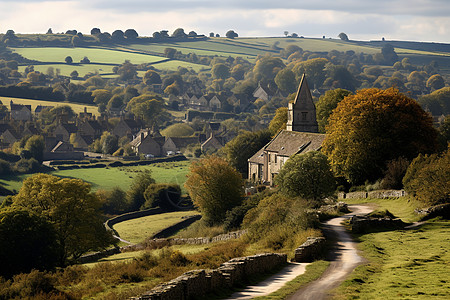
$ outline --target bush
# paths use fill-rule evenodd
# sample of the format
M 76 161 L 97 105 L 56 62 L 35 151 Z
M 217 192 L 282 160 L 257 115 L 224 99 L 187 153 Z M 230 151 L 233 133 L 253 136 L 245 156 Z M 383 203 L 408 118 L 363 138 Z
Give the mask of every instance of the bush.
M 0 159 L 0 175 L 10 175 L 12 172 L 11 168 L 10 163 L 2 159 Z
M 181 189 L 179 185 L 175 184 L 154 183 L 149 185 L 146 189 L 144 193 L 145 203 L 141 208 L 146 209 L 158 206 L 168 209 L 175 209 L 170 202 L 166 201 L 165 192 L 168 191 L 175 192 L 181 195 Z
M 387 165 L 387 170 L 385 171 L 385 175 L 381 183 L 381 189 L 400 189 L 403 187 L 402 180 L 404 176 L 409 165 L 409 161 L 401 156 L 400 158 L 393 160 L 389 161 Z
M 14 166 L 14 170 L 19 173 L 34 173 L 38 172 L 40 168 L 40 164 L 36 159 L 32 158 L 28 159 L 23 158 L 16 162 Z
M 450 202 L 450 147 L 445 153 L 440 156 L 436 154 L 430 155 L 420 155 L 414 159 L 408 168 L 405 176 L 403 179 L 403 183 L 406 191 L 416 197 L 421 202 L 426 205 L 433 205 Z

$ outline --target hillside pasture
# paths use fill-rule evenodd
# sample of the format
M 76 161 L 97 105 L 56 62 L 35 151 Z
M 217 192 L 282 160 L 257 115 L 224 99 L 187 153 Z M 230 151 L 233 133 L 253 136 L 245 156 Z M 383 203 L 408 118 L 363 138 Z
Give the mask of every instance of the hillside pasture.
M 118 223 L 113 226 L 115 230 L 119 233 L 119 236 L 123 239 L 133 243 L 139 243 L 152 236 L 158 232 L 183 220 L 183 218 L 190 216 L 196 215 L 199 213 L 196 211 L 181 211 L 177 212 L 173 212 L 149 216 L 139 218 Z
M 97 48 L 84 48 L 80 47 L 74 48 L 42 47 L 44 48 L 10 48 L 15 52 L 29 59 L 38 61 L 51 63 L 56 62 L 60 62 L 64 63 L 67 56 L 71 56 L 73 60 L 74 64 L 80 62 L 84 57 L 88 57 L 91 63 L 121 64 L 126 60 L 128 60 L 134 64 L 153 63 L 164 60 L 166 58 L 147 54 L 127 52 L 121 50 Z
M 3 105 L 7 106 L 8 109 L 10 109 L 10 101 L 12 100 L 14 104 L 31 105 L 33 113 L 38 105 L 47 106 L 56 106 L 67 105 L 71 107 L 74 111 L 74 112 L 78 114 L 85 111 L 83 110 L 86 108 L 88 112 L 94 115 L 99 116 L 100 114 L 97 107 L 93 105 L 79 104 L 72 103 L 66 102 L 58 102 L 39 100 L 26 99 L 22 98 L 4 97 L 0 97 L 0 101 L 2 101 Z
M 80 77 L 84 77 L 86 74 L 91 73 L 95 74 L 97 73 L 101 75 L 106 74 L 111 74 L 112 72 L 113 65 L 91 64 L 73 64 L 71 65 L 63 63 L 57 64 L 47 63 L 49 64 L 37 64 L 33 65 L 35 71 L 39 71 L 40 73 L 47 74 L 48 69 L 52 67 L 56 73 L 56 69 L 60 69 L 60 75 L 69 77 L 72 72 L 76 70 Z M 19 66 L 18 71 L 22 73 L 25 71 L 26 66 Z

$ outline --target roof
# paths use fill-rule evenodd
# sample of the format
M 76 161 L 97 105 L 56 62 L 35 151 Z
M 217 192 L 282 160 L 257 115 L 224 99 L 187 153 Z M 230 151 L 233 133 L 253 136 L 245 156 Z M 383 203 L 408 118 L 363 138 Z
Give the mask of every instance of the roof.
M 300 153 L 305 153 L 311 151 L 316 151 L 320 149 L 325 138 L 325 134 L 292 131 L 282 130 L 279 134 L 272 139 L 263 149 L 272 152 L 277 152 L 278 155 L 285 156 L 289 156 Z
M 258 151 L 258 152 L 248 159 L 248 162 L 260 164 L 264 164 L 264 150 L 265 146 Z
M 69 133 L 76 133 L 78 130 L 77 126 L 75 125 L 77 124 L 70 123 L 66 123 L 64 124 L 60 124 L 60 126 L 61 126 Z
M 178 149 L 183 148 L 191 144 L 195 144 L 199 143 L 199 141 L 198 137 L 170 137 L 170 138 Z
M 87 120 L 89 121 L 85 121 L 85 123 L 90 125 L 92 128 L 93 129 L 97 131 L 103 131 L 103 128 L 102 127 L 97 121 L 93 120 Z
M 11 111 L 16 110 L 23 110 L 21 109 L 25 108 L 31 112 L 31 105 L 26 105 L 10 103 L 10 105 Z

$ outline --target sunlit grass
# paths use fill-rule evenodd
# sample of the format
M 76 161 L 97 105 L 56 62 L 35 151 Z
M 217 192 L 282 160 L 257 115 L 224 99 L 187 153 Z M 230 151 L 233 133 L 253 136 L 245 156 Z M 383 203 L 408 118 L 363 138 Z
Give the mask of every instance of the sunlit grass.
M 183 220 L 183 217 L 199 214 L 197 211 L 182 211 L 178 212 L 173 212 L 149 216 L 139 218 L 118 223 L 119 224 L 114 225 L 114 229 L 119 233 L 120 237 L 130 242 L 135 243 L 139 243 L 152 236 L 161 230 L 177 223 Z

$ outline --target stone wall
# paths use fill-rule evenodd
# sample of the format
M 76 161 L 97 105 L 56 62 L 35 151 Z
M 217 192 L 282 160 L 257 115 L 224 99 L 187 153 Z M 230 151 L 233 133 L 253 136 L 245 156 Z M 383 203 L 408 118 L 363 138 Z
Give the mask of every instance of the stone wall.
M 351 199 L 372 198 L 383 198 L 398 197 L 402 197 L 407 195 L 406 191 L 402 190 L 379 190 L 375 191 L 372 191 L 368 192 L 362 191 L 347 193 L 342 192 L 338 193 L 338 198 L 339 200 L 346 199 Z
M 365 233 L 383 230 L 390 229 L 396 229 L 403 228 L 406 224 L 400 219 L 393 219 L 389 217 L 377 218 L 365 216 L 353 216 L 350 221 L 350 223 L 352 226 L 352 233 Z
M 160 285 L 138 297 L 131 299 L 148 300 L 198 299 L 205 296 L 210 293 L 219 289 L 229 289 L 238 284 L 245 282 L 252 276 L 266 273 L 284 266 L 287 262 L 287 254 L 281 254 L 269 253 L 267 254 L 261 254 L 247 257 L 235 258 L 221 265 L 218 269 L 210 270 L 194 270 L 183 274 L 175 279 Z
M 319 258 L 323 255 L 326 239 L 323 237 L 308 237 L 306 242 L 305 242 L 295 250 L 295 256 L 293 261 L 298 262 L 311 262 Z
M 151 238 L 144 242 L 137 245 L 133 245 L 122 247 L 122 251 L 136 251 L 146 249 L 155 249 L 164 247 L 168 246 L 189 244 L 196 245 L 207 244 L 217 242 L 226 241 L 239 238 L 243 235 L 247 233 L 247 230 L 240 230 L 242 231 L 237 231 L 219 235 L 214 237 L 208 237 L 186 238 Z

